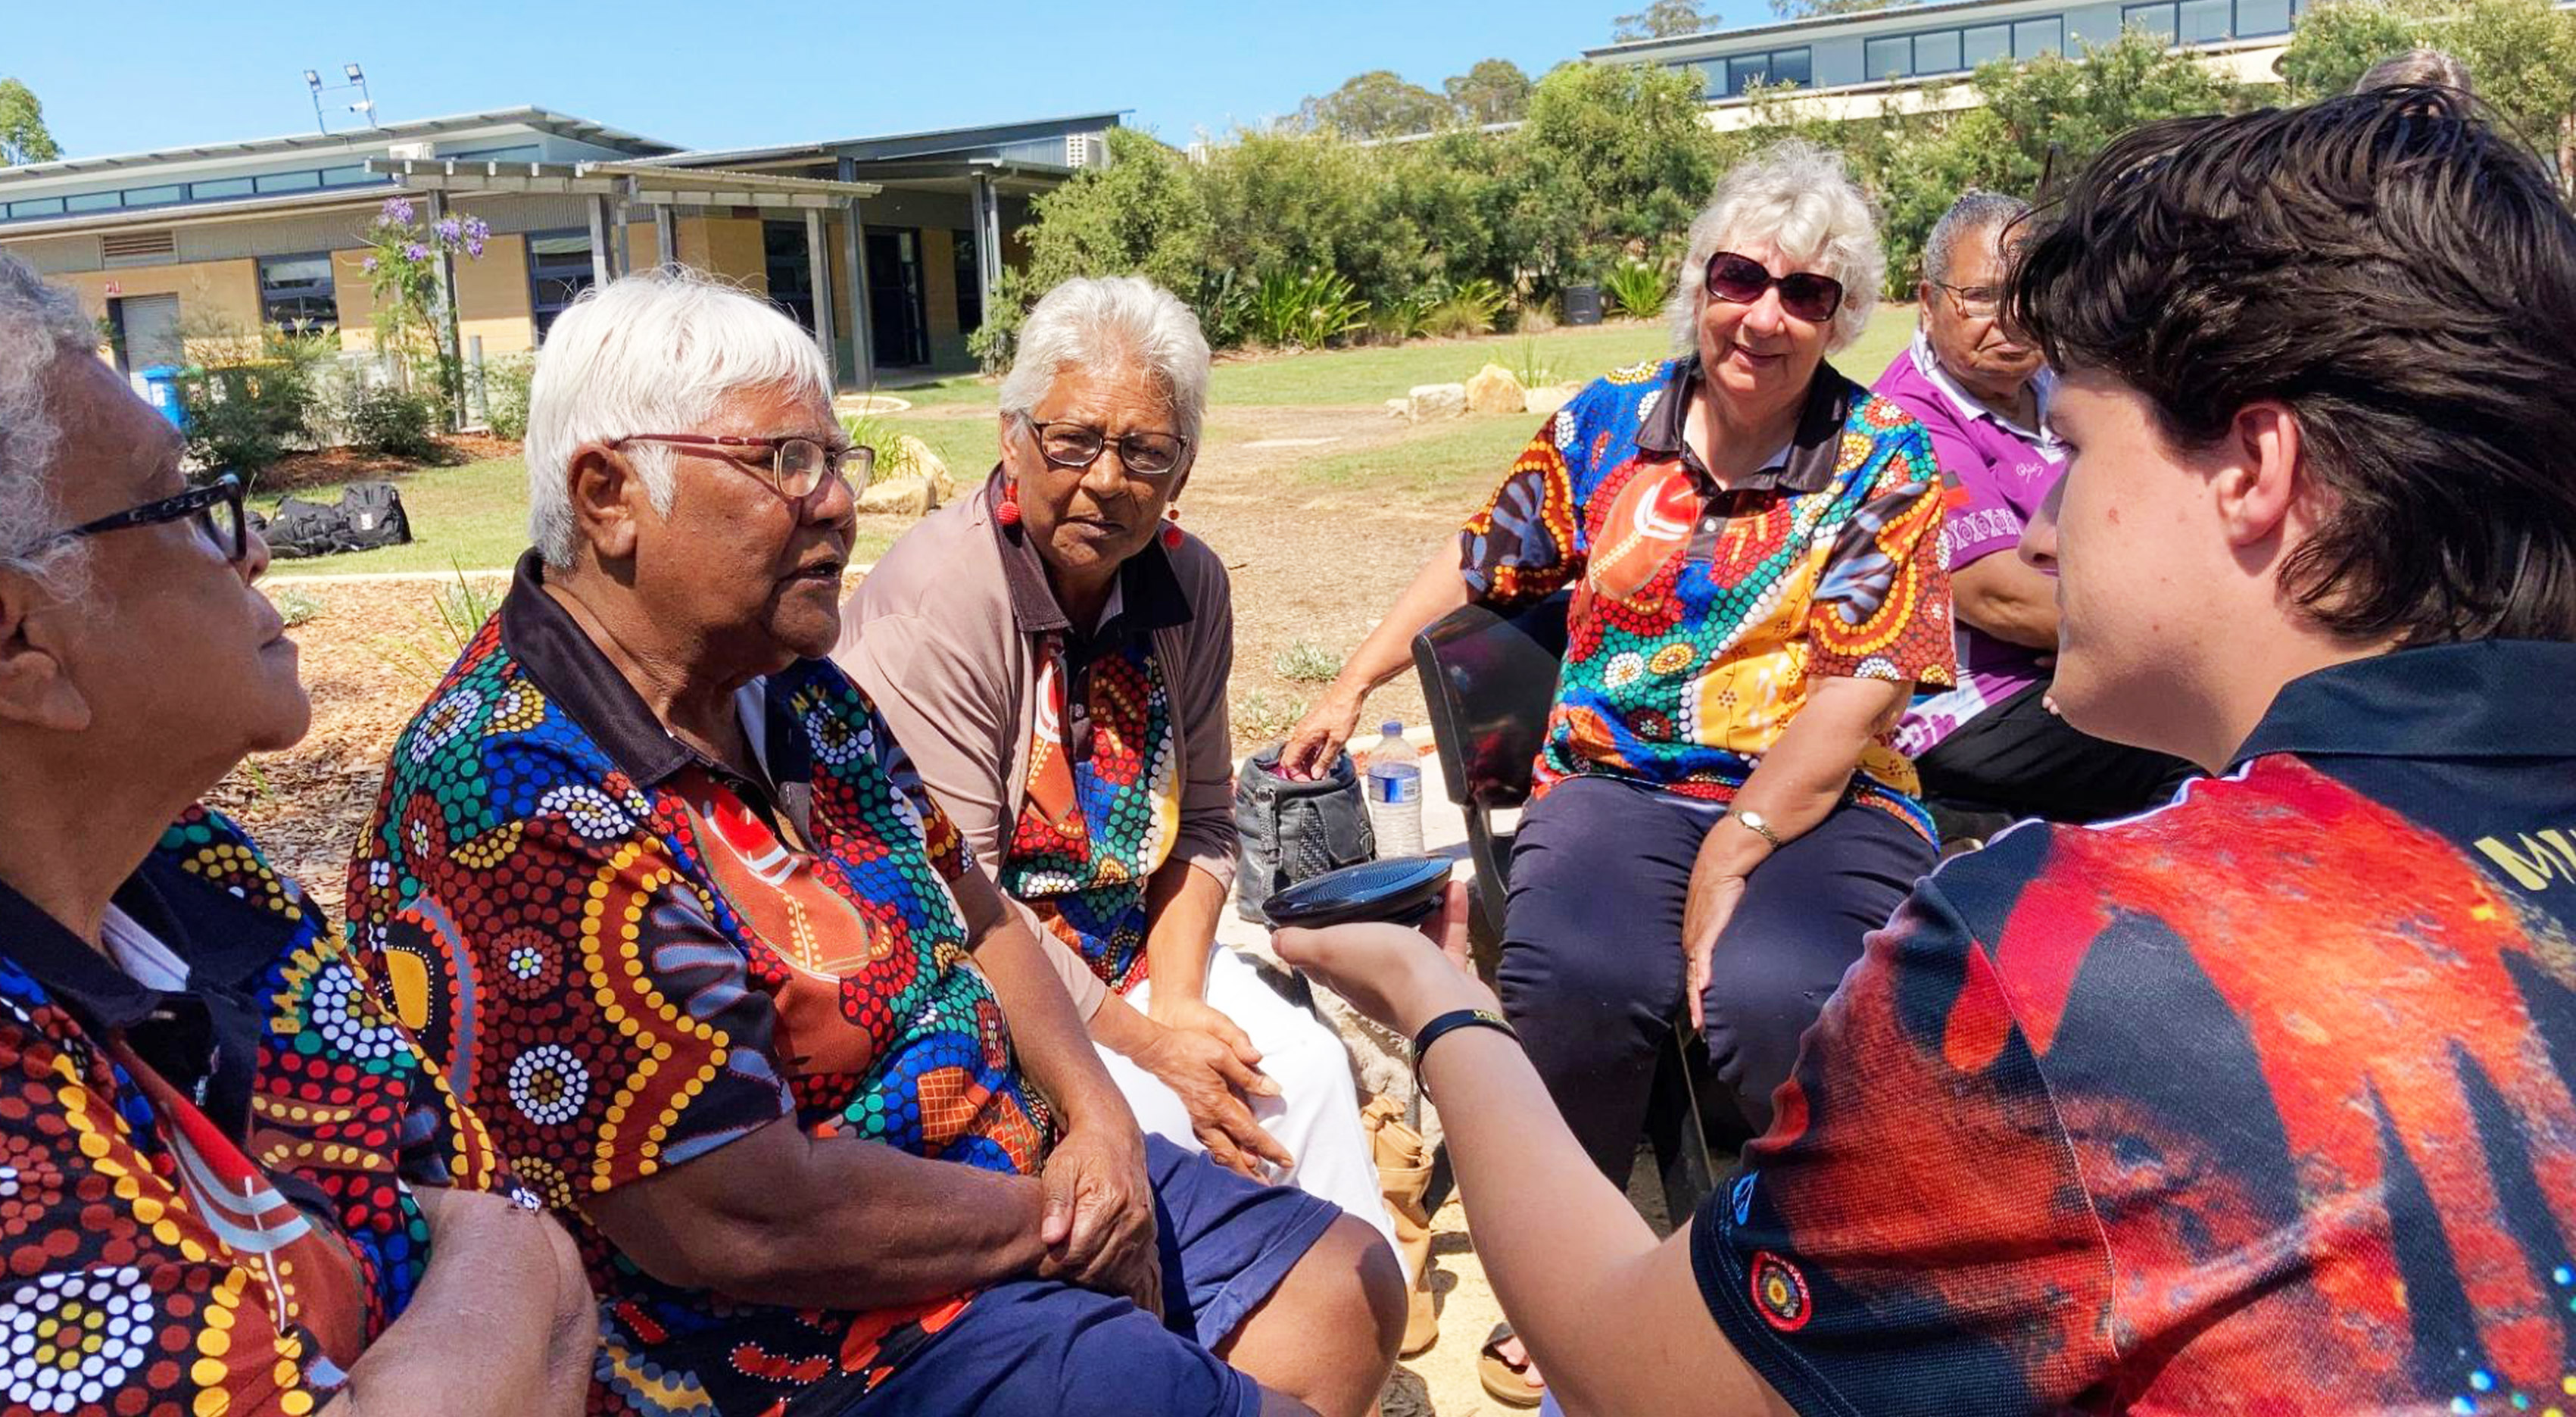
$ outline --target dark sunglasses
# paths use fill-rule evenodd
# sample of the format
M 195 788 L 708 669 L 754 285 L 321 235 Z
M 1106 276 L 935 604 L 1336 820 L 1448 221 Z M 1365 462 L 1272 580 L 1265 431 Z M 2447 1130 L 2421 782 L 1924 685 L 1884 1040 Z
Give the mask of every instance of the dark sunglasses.
M 214 481 L 167 498 L 150 502 L 56 533 L 38 544 L 42 547 L 119 530 L 192 519 L 199 534 L 231 563 L 239 564 L 247 556 L 247 528 L 244 513 L 245 486 L 237 475 L 225 472 Z
M 1738 253 L 1720 251 L 1710 257 L 1705 272 L 1705 288 L 1712 295 L 1731 304 L 1750 304 L 1759 300 L 1767 289 L 1777 286 L 1784 311 L 1808 323 L 1823 323 L 1835 317 L 1845 293 L 1840 281 L 1814 273 L 1800 272 L 1774 278 L 1761 263 Z

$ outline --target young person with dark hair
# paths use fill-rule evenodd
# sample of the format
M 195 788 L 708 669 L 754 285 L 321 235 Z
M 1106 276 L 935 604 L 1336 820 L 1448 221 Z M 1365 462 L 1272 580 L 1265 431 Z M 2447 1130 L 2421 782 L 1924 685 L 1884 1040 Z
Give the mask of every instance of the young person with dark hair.
M 2114 142 L 2025 251 L 2007 305 L 2063 377 L 2048 416 L 2071 461 L 2022 554 L 2059 577 L 2058 705 L 2084 732 L 2189 758 L 2214 772 L 2158 812 L 2093 827 L 2025 823 L 1923 882 L 1828 1003 L 1742 1172 L 1662 1246 L 1550 1118 L 1546 1094 L 1505 1033 L 1473 1022 L 1491 998 L 1411 933 L 1384 926 L 1281 935 L 1282 952 L 1379 1017 L 1416 1034 L 1490 1276 L 1569 1412 L 2542 1412 L 2566 1405 L 2576 1335 L 2576 603 L 2576 225 L 2540 164 L 2446 89 L 2397 88 L 2290 110 L 2152 124 Z

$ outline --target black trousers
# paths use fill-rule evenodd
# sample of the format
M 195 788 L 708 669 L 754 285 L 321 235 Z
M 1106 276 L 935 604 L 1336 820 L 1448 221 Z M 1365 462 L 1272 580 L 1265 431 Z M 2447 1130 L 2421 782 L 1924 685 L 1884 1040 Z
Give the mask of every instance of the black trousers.
M 1989 813 L 2017 820 L 2034 817 L 2069 823 L 2092 822 L 2134 814 L 2169 801 L 2184 780 L 2201 771 L 2184 760 L 2087 736 L 2047 710 L 2043 701 L 2050 684 L 2045 680 L 1978 715 L 1915 761 L 1925 799 L 1943 812 Z
M 1499 980 L 1503 1006 L 1570 1129 L 1603 1173 L 1625 1182 L 1643 1124 L 1656 1065 L 1684 1011 L 1683 914 L 1692 862 L 1722 809 L 1655 789 L 1597 776 L 1562 782 L 1522 817 L 1513 859 Z M 1702 1102 L 1723 1123 L 1730 1107 L 1742 1139 L 1768 1128 L 1773 1091 L 1791 1075 L 1800 1039 L 1860 951 L 1865 933 L 1884 925 L 1915 882 L 1934 865 L 1934 847 L 1909 826 L 1878 808 L 1847 805 L 1773 854 L 1755 871 L 1716 948 L 1711 979 L 1703 995 L 1705 1035 L 1721 1096 Z

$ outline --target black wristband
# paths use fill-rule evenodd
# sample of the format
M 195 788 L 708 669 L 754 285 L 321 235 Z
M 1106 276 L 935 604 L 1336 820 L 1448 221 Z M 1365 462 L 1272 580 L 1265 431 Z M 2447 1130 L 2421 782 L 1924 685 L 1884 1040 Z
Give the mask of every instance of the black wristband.
M 1429 1047 L 1442 1036 L 1457 1029 L 1469 1027 L 1483 1027 L 1497 1030 L 1518 1041 L 1517 1033 L 1502 1015 L 1492 1010 L 1470 1008 L 1455 1010 L 1439 1015 L 1427 1023 L 1416 1035 L 1413 1041 L 1413 1061 L 1418 1080 L 1422 1061 Z M 1428 1095 L 1428 1082 L 1422 1082 L 1423 1094 Z

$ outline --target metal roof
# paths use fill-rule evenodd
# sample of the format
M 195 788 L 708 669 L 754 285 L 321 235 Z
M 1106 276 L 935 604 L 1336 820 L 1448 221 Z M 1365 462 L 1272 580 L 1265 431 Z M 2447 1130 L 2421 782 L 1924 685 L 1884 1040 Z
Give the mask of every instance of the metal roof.
M 515 123 L 570 139 L 652 156 L 677 152 L 677 146 L 533 105 L 499 110 L 400 122 L 332 133 L 308 133 L 237 141 L 197 144 L 144 152 L 80 158 L 0 168 L 0 181 L 77 175 L 149 166 L 169 162 L 296 152 L 322 148 L 353 148 Z
M 644 160 L 653 164 L 680 166 L 729 166 L 794 159 L 820 159 L 850 156 L 876 160 L 923 157 L 957 153 L 981 147 L 996 147 L 1043 137 L 1118 125 L 1129 109 L 963 127 L 723 150 L 676 151 Z M 851 148 L 876 151 L 851 152 Z

